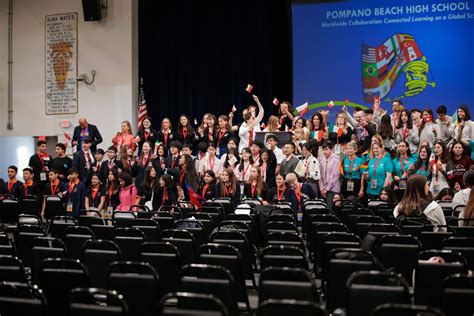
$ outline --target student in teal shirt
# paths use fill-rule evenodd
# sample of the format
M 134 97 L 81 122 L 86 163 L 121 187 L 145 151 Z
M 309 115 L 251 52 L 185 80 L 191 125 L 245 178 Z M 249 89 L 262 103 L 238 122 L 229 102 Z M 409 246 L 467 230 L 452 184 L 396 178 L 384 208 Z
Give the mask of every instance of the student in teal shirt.
M 359 196 L 363 196 L 363 189 L 361 192 L 361 179 L 362 173 L 360 167 L 364 162 L 362 158 L 357 156 L 356 153 L 358 146 L 357 142 L 351 140 L 346 147 L 346 154 L 342 160 L 343 166 L 344 176 L 341 191 L 344 197 L 347 197 L 351 195 Z
M 369 162 L 367 171 L 366 176 L 366 183 L 367 187 L 366 191 L 368 199 L 373 200 L 377 200 L 383 187 L 389 185 L 392 176 L 393 168 L 393 164 L 389 156 L 384 154 L 383 147 L 379 142 L 375 142 L 371 144 L 374 156 Z
M 410 154 L 409 145 L 406 141 L 403 140 L 398 143 L 397 150 L 397 156 L 393 160 L 393 167 L 394 165 L 393 176 L 395 181 L 395 185 L 394 192 L 399 201 L 405 193 L 406 187 L 406 182 L 408 175 L 408 171 L 410 167 L 415 161 Z
M 431 176 L 431 170 L 430 166 L 429 161 L 431 155 L 431 151 L 428 145 L 422 145 L 419 150 L 418 154 L 418 158 L 415 163 L 410 166 L 409 169 L 409 174 L 420 174 L 424 176 L 429 179 Z

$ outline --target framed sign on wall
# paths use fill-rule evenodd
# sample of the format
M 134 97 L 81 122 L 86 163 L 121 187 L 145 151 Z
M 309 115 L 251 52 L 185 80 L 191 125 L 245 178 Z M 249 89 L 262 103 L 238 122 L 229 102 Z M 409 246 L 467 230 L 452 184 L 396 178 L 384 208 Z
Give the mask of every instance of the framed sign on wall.
M 61 14 L 49 15 L 45 17 L 45 110 L 47 115 L 72 114 L 78 113 L 78 85 L 76 80 L 78 59 L 77 48 L 77 37 L 78 13 L 65 13 Z

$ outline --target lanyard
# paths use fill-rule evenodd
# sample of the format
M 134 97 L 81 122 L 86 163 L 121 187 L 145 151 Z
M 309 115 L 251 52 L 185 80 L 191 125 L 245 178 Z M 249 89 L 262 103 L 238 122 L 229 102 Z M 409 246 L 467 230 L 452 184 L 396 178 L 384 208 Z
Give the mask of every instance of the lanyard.
M 281 192 L 280 194 L 280 191 L 277 187 L 277 200 L 280 201 L 282 200 L 283 196 L 286 191 L 286 186 Z
M 144 136 L 145 140 L 148 140 L 148 138 L 151 132 L 144 131 Z
M 202 188 L 202 198 L 204 198 L 207 190 L 208 184 L 204 184 Z
M 262 162 L 261 167 L 261 174 L 264 181 L 266 177 L 266 162 Z
M 72 193 L 76 185 L 76 182 L 72 183 L 70 181 L 68 190 L 70 194 Z
M 373 177 L 376 177 L 376 171 L 380 162 L 383 159 L 379 159 L 375 157 L 373 158 L 374 160 L 374 164 Z
M 224 196 L 226 197 L 230 197 L 231 193 L 231 191 L 229 190 L 227 185 L 225 183 L 224 186 Z
M 247 171 L 248 171 L 248 170 L 250 166 L 250 162 L 247 166 L 248 167 L 244 167 L 244 169 L 242 175 L 242 179 L 244 179 Z M 245 162 L 244 161 L 244 166 L 245 166 Z
M 168 198 L 168 193 L 166 189 L 165 189 L 163 193 L 162 200 L 162 205 L 164 205 L 164 204 Z
M 25 196 L 28 195 L 28 187 L 31 187 L 33 185 L 32 181 L 26 181 L 24 184 L 24 190 Z
M 183 128 L 182 131 L 184 141 L 186 141 L 188 130 L 187 132 L 187 128 Z
M 92 191 L 92 200 L 94 201 L 96 197 L 98 192 L 98 188 L 93 188 Z
M 168 133 L 169 134 L 168 132 L 164 132 L 164 142 L 167 146 L 168 140 L 168 135 L 169 137 Z
M 211 158 L 209 158 L 209 162 L 210 170 L 214 171 L 215 160 L 215 156 L 211 161 Z
M 177 159 L 177 157 L 172 157 L 171 169 L 172 168 L 174 168 L 175 163 Z
M 179 184 L 181 185 L 183 182 L 184 177 L 186 173 L 185 170 L 181 170 L 179 176 Z
M 298 202 L 298 210 L 301 209 L 301 192 L 302 184 L 299 184 L 299 188 L 298 192 L 295 192 L 296 197 Z
M 405 173 L 405 157 L 402 158 L 400 155 L 399 160 L 399 162 L 401 167 L 402 173 L 402 178 Z M 408 163 L 408 160 L 407 161 Z
M 219 131 L 219 134 L 217 143 L 217 147 L 219 147 L 220 141 L 221 141 L 223 137 L 226 132 L 224 129 L 223 131 Z
M 51 195 L 55 195 L 59 185 L 59 180 L 58 183 L 55 185 L 52 184 L 54 183 L 50 183 L 50 185 Z
M 252 182 L 251 185 L 251 194 L 252 198 L 256 198 L 255 197 L 256 184 Z
M 43 159 L 40 154 L 37 154 L 41 162 L 42 168 L 42 170 L 41 168 L 42 172 L 44 171 L 45 163 Z
M 349 177 L 351 181 L 352 179 L 352 177 L 353 167 L 355 163 L 355 157 L 352 159 L 348 158 L 349 162 L 350 160 L 349 168 L 349 172 L 350 176 Z

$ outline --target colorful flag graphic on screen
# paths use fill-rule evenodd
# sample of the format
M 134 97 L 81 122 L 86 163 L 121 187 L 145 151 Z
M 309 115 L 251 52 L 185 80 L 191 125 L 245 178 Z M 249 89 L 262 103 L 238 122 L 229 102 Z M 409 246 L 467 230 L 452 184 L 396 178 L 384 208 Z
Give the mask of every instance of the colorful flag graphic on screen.
M 402 72 L 406 72 L 407 81 L 406 85 L 407 92 L 411 89 L 409 81 L 421 81 L 425 82 L 424 87 L 428 84 L 434 85 L 434 83 L 427 83 L 426 76 L 422 77 L 428 72 L 429 66 L 425 63 L 426 59 L 417 44 L 413 36 L 406 34 L 394 34 L 379 46 L 373 47 L 363 43 L 362 46 L 362 78 L 364 98 L 366 102 L 372 102 L 375 96 L 384 97 L 391 91 L 396 81 Z M 405 67 L 415 61 L 424 63 L 423 70 L 410 79 L 410 72 Z M 411 96 L 411 95 L 405 92 L 405 96 Z M 420 93 L 423 89 L 417 92 Z

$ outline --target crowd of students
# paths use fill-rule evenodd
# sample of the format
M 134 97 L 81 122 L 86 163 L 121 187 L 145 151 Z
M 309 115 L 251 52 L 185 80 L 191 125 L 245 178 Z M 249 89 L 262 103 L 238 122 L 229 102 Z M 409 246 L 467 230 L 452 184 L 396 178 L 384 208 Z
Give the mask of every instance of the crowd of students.
M 17 166 L 8 167 L 8 179 L 1 186 L 1 193 L 21 200 L 25 195 L 37 196 L 40 211 L 44 215 L 44 196 L 60 195 L 68 212 L 76 217 L 81 209 L 94 209 L 101 212 L 116 210 L 129 210 L 130 206 L 140 204 L 155 210 L 182 200 L 192 200 L 197 196 L 204 201 L 227 196 L 235 207 L 243 198 L 260 200 L 263 205 L 284 201 L 289 201 L 295 211 L 301 210 L 304 199 L 324 198 L 330 207 L 336 202 L 350 198 L 363 202 L 380 199 L 396 205 L 410 188 L 406 181 L 414 174 L 426 180 L 426 197 L 435 200 L 454 200 L 463 205 L 472 205 L 473 196 L 470 192 L 470 184 L 464 181 L 463 176 L 473 165 L 470 148 L 474 138 L 474 126 L 467 106 L 459 106 L 456 121 L 449 117 L 445 106 L 438 107 L 436 120 L 431 109 L 406 109 L 400 100 L 393 101 L 391 113 L 382 109 L 376 100 L 372 109 L 354 108 L 352 115 L 344 105 L 333 123 L 329 121 L 329 110 L 319 111 L 308 118 L 298 116 L 289 102 L 280 102 L 278 114 L 269 116 L 267 123 L 263 125 L 264 109 L 257 96 L 253 96 L 256 105 L 250 105 L 242 111 L 243 123 L 233 125 L 235 110 L 226 115 L 204 114 L 201 123 L 193 125 L 187 115 L 181 115 L 176 125 L 164 117 L 159 128 L 155 130 L 149 117 L 143 120 L 137 134 L 133 135 L 130 123 L 123 120 L 120 130 L 112 139 L 106 150 L 97 147 L 103 141 L 98 128 L 81 117 L 70 144 L 77 149 L 72 158 L 65 156 L 66 144 L 56 144 L 56 158 L 48 156 L 46 141 L 37 141 L 38 152 L 31 157 L 28 167 L 22 170 L 24 182 L 17 180 Z M 279 132 L 291 132 L 291 140 L 280 144 Z M 257 132 L 265 132 L 263 142 L 256 139 Z M 398 209 L 405 209 L 407 204 L 402 202 Z

